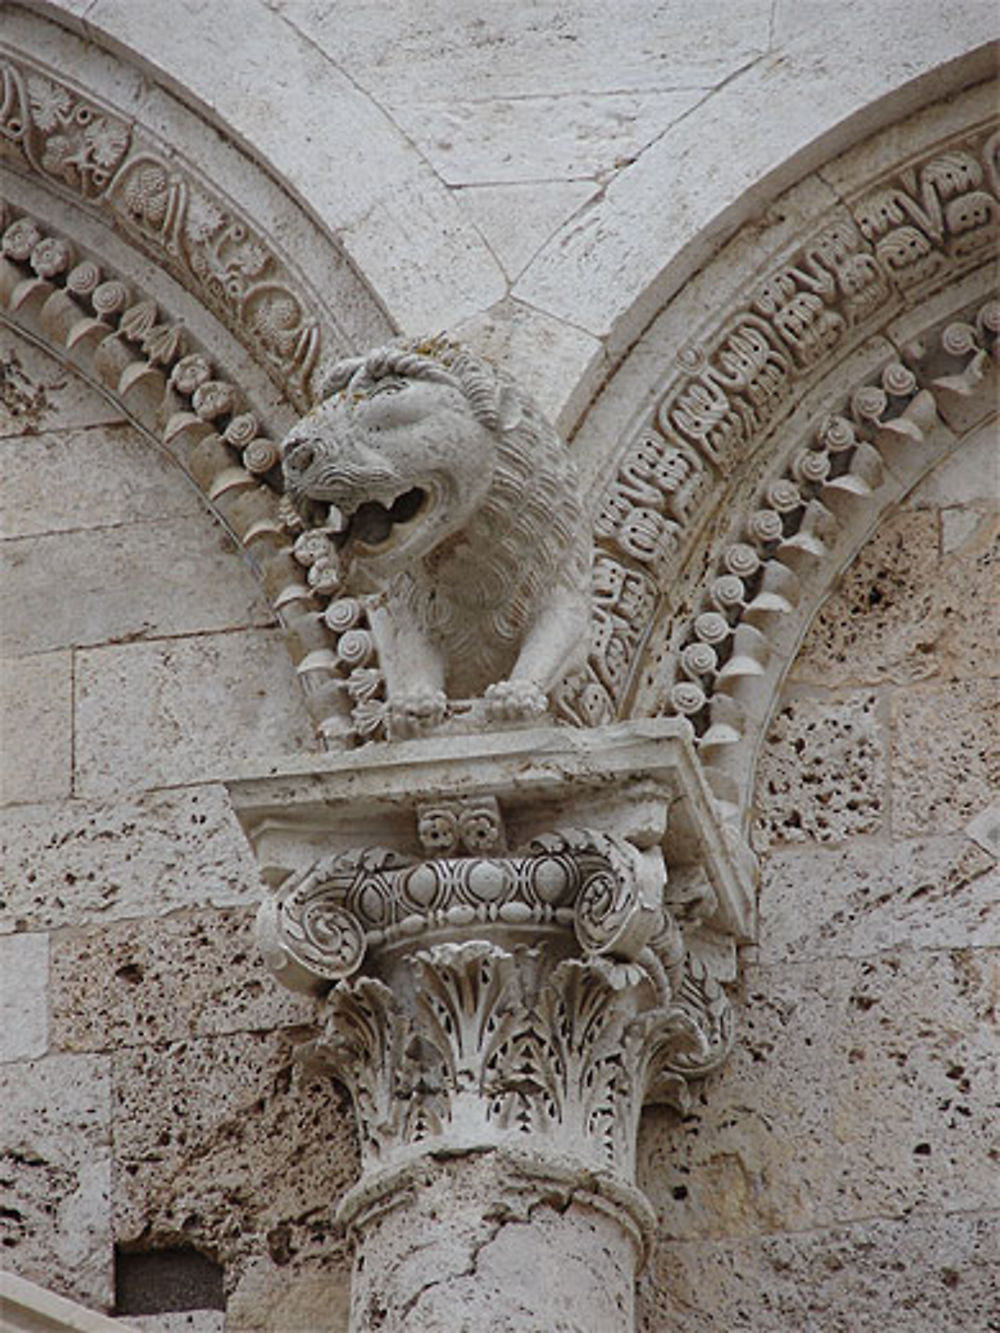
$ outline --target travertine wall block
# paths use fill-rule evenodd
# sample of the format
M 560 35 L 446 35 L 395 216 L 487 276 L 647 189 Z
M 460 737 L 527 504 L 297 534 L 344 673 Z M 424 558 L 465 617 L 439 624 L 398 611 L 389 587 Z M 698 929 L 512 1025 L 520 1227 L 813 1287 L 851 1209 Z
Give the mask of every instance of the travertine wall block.
M 127 1326 L 139 1333 L 224 1333 L 226 1318 L 225 1312 L 221 1310 L 204 1309 L 189 1311 L 177 1311 L 154 1315 L 127 1315 Z
M 78 428 L 46 429 L 44 433 L 12 441 L 4 451 L 5 483 L 0 504 L 0 530 L 4 537 L 18 537 L 136 523 L 155 523 L 171 517 L 203 517 L 205 508 L 196 491 L 173 460 L 141 436 L 129 422 Z
M 48 804 L 0 812 L 0 854 L 7 870 L 0 891 L 0 930 L 41 930 L 132 917 L 160 916 L 183 907 L 256 906 L 260 895 L 259 873 L 222 787 L 204 786 L 152 793 L 133 801 Z
M 21 933 L 0 938 L 0 1062 L 35 1059 L 45 1054 L 48 1043 L 48 936 L 43 933 Z
M 120 407 L 111 403 L 78 377 L 35 345 L 5 330 L 0 333 L 0 440 L 68 428 L 78 430 L 99 424 L 121 423 L 123 419 Z M 18 464 L 11 453 L 10 464 L 16 469 Z
M 326 1247 L 333 1252 L 300 1269 L 275 1262 L 268 1253 L 252 1256 L 238 1277 L 236 1285 L 227 1299 L 226 1318 L 226 1333 L 269 1333 L 276 1328 L 303 1329 L 323 1329 L 331 1333 L 346 1333 L 349 1327 L 350 1277 L 350 1258 L 334 1247 Z
M 109 1205 L 111 1178 L 110 1119 L 110 1062 L 102 1056 L 57 1056 L 37 1061 L 0 1066 L 0 1104 L 3 1108 L 4 1145 L 0 1157 L 5 1200 L 0 1225 L 5 1263 L 20 1275 L 87 1304 L 108 1309 L 113 1299 Z
M 4 660 L 0 665 L 0 731 L 3 759 L 0 769 L 0 803 L 45 801 L 69 797 L 72 783 L 72 661 L 70 652 L 61 651 Z
M 938 687 L 930 684 L 904 692 L 896 692 L 891 700 L 893 809 L 892 820 L 894 830 L 901 835 L 915 835 L 930 827 L 943 832 L 959 830 L 992 801 L 1000 783 L 1000 680 L 988 679 Z
M 675 1241 L 819 1226 L 833 1218 L 829 1185 L 831 1114 L 827 1076 L 831 1054 L 830 1016 L 835 992 L 835 969 L 828 963 L 804 968 L 745 969 L 741 1009 L 743 1034 L 726 1065 L 708 1080 L 682 1121 L 669 1111 L 648 1112 L 641 1135 L 639 1180 L 659 1213 L 662 1237 Z
M 231 771 L 247 757 L 309 749 L 312 732 L 286 650 L 278 631 L 253 630 L 84 650 L 76 656 L 76 770 L 79 795 L 94 797 L 134 791 L 136 786 L 149 787 L 202 780 Z
M 639 1333 L 718 1333 L 719 1328 L 757 1333 L 814 1333 L 926 1333 L 930 1330 L 989 1328 L 989 1311 L 995 1306 L 995 1275 L 1000 1252 L 1000 1211 L 945 1215 L 931 1209 L 900 1220 L 878 1218 L 795 1234 L 769 1236 L 750 1241 L 672 1243 L 661 1247 L 647 1275 L 640 1280 Z
M 938 673 L 938 642 L 943 630 L 942 610 L 935 600 L 934 576 L 939 562 L 937 515 L 925 511 L 899 514 L 881 528 L 846 573 L 836 593 L 823 606 L 813 622 L 791 673 L 795 680 L 830 685 L 849 683 L 874 684 L 885 680 L 902 683 Z
M 994 1207 L 1000 1187 L 1000 1148 L 995 1111 L 1000 1065 L 994 1003 L 1000 978 L 1000 954 L 996 950 L 966 949 L 950 951 L 894 951 L 844 965 L 839 974 L 830 1075 L 834 1138 L 830 1168 L 839 1217 L 900 1216 L 915 1208 L 956 1212 Z
M 323 1284 L 335 1306 L 338 1287 L 343 1288 L 345 1312 L 348 1283 L 345 1246 L 332 1221 L 332 1206 L 355 1179 L 357 1151 L 351 1115 L 333 1084 L 308 1079 L 295 1065 L 294 1049 L 305 1033 L 293 1031 L 249 1032 L 122 1050 L 114 1056 L 114 1231 L 119 1243 L 143 1237 L 155 1244 L 183 1237 L 224 1261 L 232 1298 L 228 1312 L 236 1327 L 324 1327 L 317 1287 Z M 281 1292 L 303 1301 L 299 1286 L 311 1291 L 313 1323 L 294 1324 L 290 1313 L 277 1314 L 275 1297 Z
M 996 570 L 1000 557 L 1000 537 L 995 517 L 963 508 L 952 523 L 947 514 L 921 508 L 897 513 L 866 546 L 814 620 L 792 672 L 793 680 L 827 685 L 905 683 L 930 677 L 965 679 L 995 672 L 1000 631 L 1000 600 L 996 595 Z
M 840 701 L 804 698 L 789 698 L 773 720 L 759 758 L 755 836 L 762 849 L 772 843 L 808 841 L 830 843 L 877 829 L 882 819 L 885 759 L 877 696 L 872 693 L 852 693 Z
M 51 957 L 52 1045 L 61 1050 L 108 1050 L 123 1046 L 177 1040 L 214 1033 L 270 1028 L 310 1020 L 312 1007 L 306 999 L 286 994 L 267 984 L 267 972 L 254 944 L 251 914 L 240 910 L 202 911 L 62 931 L 53 936 Z
M 21 653 L 39 653 L 62 647 L 91 645 L 270 625 L 274 618 L 259 585 L 241 561 L 234 542 L 215 522 L 203 514 L 193 517 L 33 537 L 4 542 L 0 551 L 0 624 Z M 153 597 L 148 592 L 149 569 L 170 570 Z
M 916 839 L 891 843 L 880 840 L 856 840 L 843 849 L 798 848 L 772 852 L 763 862 L 760 892 L 759 958 L 765 963 L 796 962 L 833 955 L 857 957 L 907 944 L 915 948 L 949 948 L 1000 945 L 1000 870 L 993 856 L 961 834 L 948 837 Z

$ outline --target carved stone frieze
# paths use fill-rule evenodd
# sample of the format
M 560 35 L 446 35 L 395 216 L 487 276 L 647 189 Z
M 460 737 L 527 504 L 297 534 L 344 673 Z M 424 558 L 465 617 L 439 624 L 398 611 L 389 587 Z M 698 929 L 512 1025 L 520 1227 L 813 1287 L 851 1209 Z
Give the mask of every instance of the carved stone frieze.
M 947 320 L 904 346 L 901 359 L 885 363 L 876 380 L 856 387 L 838 412 L 830 414 L 785 465 L 759 485 L 756 507 L 729 526 L 710 557 L 705 590 L 692 618 L 674 624 L 671 654 L 638 696 L 643 711 L 690 718 L 719 797 L 737 807 L 753 750 L 747 744 L 764 720 L 760 694 L 770 695 L 774 674 L 790 656 L 816 599 L 807 590 L 823 570 L 842 563 L 841 552 L 855 530 L 866 531 L 872 500 L 902 493 L 956 436 L 978 424 L 994 410 L 1000 302 L 991 300 L 971 306 L 963 318 Z
M 787 246 L 779 261 L 744 282 L 730 309 L 714 310 L 706 331 L 679 347 L 654 403 L 623 441 L 615 473 L 594 503 L 594 625 L 586 672 L 562 693 L 559 711 L 571 721 L 600 722 L 631 713 L 645 647 L 652 620 L 670 604 L 670 576 L 687 561 L 724 480 L 744 467 L 812 389 L 850 353 L 913 305 L 959 283 L 989 260 L 1000 229 L 999 139 L 994 114 L 989 124 L 976 119 L 972 126 L 868 177 L 818 227 Z M 905 371 L 921 373 L 917 360 L 901 355 Z M 940 387 L 921 377 L 919 385 L 937 395 Z M 694 692 L 685 688 L 681 696 L 693 707 Z M 876 385 L 890 394 L 889 413 L 899 395 Z M 776 508 L 764 497 L 761 510 Z M 775 520 L 756 517 L 757 525 Z
M 292 541 L 281 519 L 279 449 L 243 388 L 221 373 L 210 357 L 196 347 L 188 330 L 132 281 L 128 282 L 78 244 L 41 226 L 34 218 L 0 199 L 0 315 L 43 343 L 119 401 L 133 420 L 164 445 L 200 488 L 214 511 L 242 546 L 259 574 L 282 625 L 314 716 L 320 720 L 330 712 L 328 700 L 315 689 L 315 655 L 326 661 L 341 636 L 336 609 L 319 619 L 313 592 L 292 552 Z
M 285 261 L 244 214 L 147 131 L 105 105 L 95 95 L 82 93 L 52 70 L 22 58 L 0 55 L 0 158 L 21 170 L 38 174 L 50 184 L 103 211 L 116 226 L 187 287 L 256 354 L 293 400 L 303 406 L 309 399 L 309 384 L 322 350 L 322 320 Z

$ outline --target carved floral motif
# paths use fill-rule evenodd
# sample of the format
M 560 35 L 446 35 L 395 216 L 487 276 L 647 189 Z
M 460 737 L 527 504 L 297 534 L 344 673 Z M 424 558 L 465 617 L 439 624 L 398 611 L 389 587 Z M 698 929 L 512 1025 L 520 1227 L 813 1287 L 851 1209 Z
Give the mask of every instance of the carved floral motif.
M 527 930 L 533 939 L 571 929 L 585 955 L 640 959 L 649 944 L 668 967 L 676 965 L 676 930 L 662 908 L 666 870 L 660 850 L 641 850 L 628 841 L 596 830 L 566 829 L 536 837 L 518 853 L 504 855 L 502 827 L 495 801 L 476 800 L 417 803 L 417 835 L 432 859 L 420 860 L 380 847 L 322 857 L 304 873 L 291 877 L 261 909 L 260 932 L 265 955 L 286 986 L 313 992 L 358 970 L 368 949 L 401 944 L 415 935 L 444 931 L 459 937 L 494 924 L 513 930 Z
M 286 390 L 304 404 L 310 380 L 321 353 L 321 322 L 281 259 L 243 215 L 130 122 L 77 91 L 50 72 L 22 60 L 0 58 L 0 153 L 86 200 L 103 204 L 119 225 L 180 280 L 242 340 L 252 347 Z
M 650 1100 L 685 1106 L 689 1082 L 719 1065 L 732 1045 L 732 1022 L 727 997 L 702 952 L 701 932 L 719 906 L 704 869 L 686 865 L 669 878 L 662 844 L 671 792 L 640 767 L 590 789 L 568 774 L 548 773 L 526 805 L 515 780 L 501 799 L 481 793 L 412 798 L 413 831 L 406 835 L 395 813 L 391 827 L 396 846 L 335 852 L 285 880 L 260 909 L 259 936 L 267 963 L 285 986 L 319 994 L 320 1031 L 303 1056 L 345 1083 L 355 1103 L 363 1149 L 362 1195 L 378 1194 L 378 1181 L 420 1155 L 522 1147 L 544 1171 L 607 1172 L 627 1191 L 633 1188 L 635 1142 L 641 1107 Z M 559 823 L 576 809 L 587 809 L 599 789 L 605 828 Z M 507 851 L 508 832 L 527 817 L 535 830 L 521 847 Z M 485 759 L 482 772 L 495 772 L 496 760 Z
M 417 1152 L 498 1145 L 508 1141 L 529 1140 L 534 1154 L 574 1161 L 577 1169 L 614 1170 L 627 1179 L 633 1174 L 637 1122 L 645 1099 L 685 1104 L 685 1070 L 692 1069 L 709 1045 L 693 1005 L 652 1000 L 648 976 L 639 968 L 626 969 L 603 959 L 558 961 L 539 949 L 507 949 L 478 938 L 464 943 L 443 943 L 416 951 L 405 961 L 414 1003 L 404 1006 L 385 983 L 367 978 L 339 983 L 325 1002 L 322 1035 L 309 1046 L 304 1058 L 345 1082 L 355 1102 L 367 1171 L 384 1168 Z

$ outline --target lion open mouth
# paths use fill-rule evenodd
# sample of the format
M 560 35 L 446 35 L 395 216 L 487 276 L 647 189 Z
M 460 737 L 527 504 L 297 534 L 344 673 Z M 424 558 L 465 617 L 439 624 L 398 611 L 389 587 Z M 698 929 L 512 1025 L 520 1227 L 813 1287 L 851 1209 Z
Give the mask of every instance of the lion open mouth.
M 331 527 L 336 524 L 339 516 L 340 527 L 339 538 L 342 544 L 354 542 L 367 547 L 377 547 L 385 545 L 392 537 L 394 526 L 409 523 L 423 511 L 428 495 L 421 487 L 413 487 L 397 496 L 389 506 L 374 500 L 363 501 L 351 513 L 341 509 L 334 514 L 335 506 L 331 506 Z

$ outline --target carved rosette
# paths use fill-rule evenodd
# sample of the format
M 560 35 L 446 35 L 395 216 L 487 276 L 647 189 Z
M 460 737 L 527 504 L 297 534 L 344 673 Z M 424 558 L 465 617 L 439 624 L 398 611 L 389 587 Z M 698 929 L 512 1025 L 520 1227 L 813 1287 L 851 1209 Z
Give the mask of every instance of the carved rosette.
M 549 1181 L 586 1178 L 644 1231 L 647 1208 L 634 1186 L 635 1144 L 642 1107 L 653 1101 L 685 1107 L 691 1082 L 724 1061 L 732 1041 L 732 1017 L 717 963 L 720 940 L 732 948 L 732 936 L 719 930 L 719 898 L 704 867 L 693 863 L 669 869 L 673 849 L 667 830 L 676 791 L 649 770 L 598 779 L 585 765 L 589 784 L 559 774 L 528 799 L 509 778 L 492 794 L 482 773 L 468 795 L 414 795 L 384 821 L 389 845 L 335 850 L 287 876 L 260 911 L 259 936 L 267 963 L 284 985 L 319 996 L 317 1036 L 301 1051 L 305 1062 L 344 1083 L 354 1103 L 362 1149 L 363 1179 L 340 1208 L 345 1222 L 380 1211 L 422 1162 L 491 1151 Z

